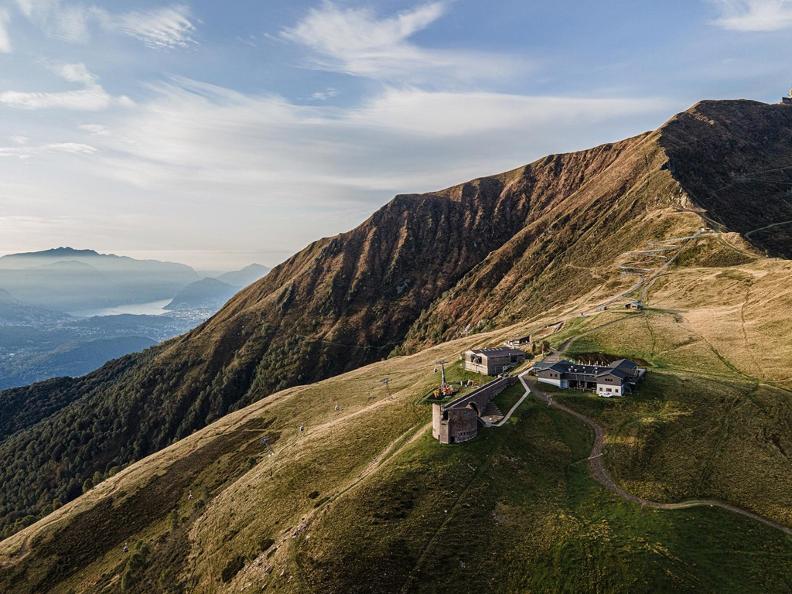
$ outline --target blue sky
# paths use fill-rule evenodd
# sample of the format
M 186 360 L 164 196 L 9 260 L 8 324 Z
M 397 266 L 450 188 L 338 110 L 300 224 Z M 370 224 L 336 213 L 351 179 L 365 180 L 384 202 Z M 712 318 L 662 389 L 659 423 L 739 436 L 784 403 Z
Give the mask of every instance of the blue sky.
M 775 102 L 792 82 L 792 0 L 552 1 L 271 1 L 118 2 L 55 0 L 0 0 L 0 253 L 70 245 L 145 257 L 170 258 L 205 268 L 227 268 L 255 261 L 273 265 L 314 239 L 352 228 L 396 193 L 426 191 L 515 167 L 549 153 L 580 149 L 652 129 L 701 98 L 746 98 Z

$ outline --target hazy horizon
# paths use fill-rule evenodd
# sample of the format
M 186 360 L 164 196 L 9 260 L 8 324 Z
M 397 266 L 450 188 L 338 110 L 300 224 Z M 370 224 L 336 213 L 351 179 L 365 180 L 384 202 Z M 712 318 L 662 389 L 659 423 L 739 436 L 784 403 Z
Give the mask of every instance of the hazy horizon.
M 200 269 L 229 270 L 254 262 L 272 266 L 317 238 L 349 230 L 398 193 L 429 191 L 517 167 L 549 153 L 581 149 L 648 131 L 702 98 L 747 98 L 776 102 L 791 82 L 788 65 L 792 1 L 726 0 L 581 4 L 570 0 L 546 4 L 384 0 L 377 2 L 298 1 L 264 6 L 248 0 L 228 6 L 205 0 L 175 3 L 149 0 L 126 10 L 106 0 L 87 2 L 5 0 L 0 5 L 0 170 L 0 253 L 13 253 L 67 246 L 182 262 Z
M 218 273 L 234 271 L 253 264 L 258 264 L 273 268 L 294 253 L 285 251 L 281 252 L 261 250 L 248 252 L 242 251 L 237 252 L 218 250 L 116 250 L 111 247 L 106 248 L 80 244 L 78 245 L 51 245 L 22 250 L 16 250 L 0 249 L 0 257 L 19 253 L 43 251 L 61 247 L 82 250 L 90 249 L 102 254 L 111 254 L 119 256 L 125 256 L 140 260 L 154 260 L 184 264 L 193 268 L 200 273 Z

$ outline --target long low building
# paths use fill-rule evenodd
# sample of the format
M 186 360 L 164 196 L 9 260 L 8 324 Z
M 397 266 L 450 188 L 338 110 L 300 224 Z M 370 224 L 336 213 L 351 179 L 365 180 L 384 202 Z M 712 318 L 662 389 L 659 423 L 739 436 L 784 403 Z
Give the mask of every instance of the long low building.
M 489 347 L 487 348 L 473 349 L 469 350 L 464 353 L 464 364 L 465 370 L 492 376 L 500 374 L 514 367 L 527 359 L 527 353 L 519 349 L 508 347 Z
M 569 388 L 576 389 L 591 390 L 604 397 L 621 396 L 630 391 L 644 375 L 645 369 L 639 367 L 632 361 L 625 359 L 620 359 L 606 365 L 594 365 L 573 363 L 567 360 L 560 360 L 546 364 L 540 363 L 534 367 L 534 372 L 539 382 L 550 384 L 565 389 Z

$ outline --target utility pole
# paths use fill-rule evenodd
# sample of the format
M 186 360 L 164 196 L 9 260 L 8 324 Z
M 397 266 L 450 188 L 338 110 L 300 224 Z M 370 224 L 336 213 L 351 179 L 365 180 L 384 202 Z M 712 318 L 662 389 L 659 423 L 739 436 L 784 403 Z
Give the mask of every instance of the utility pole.
M 386 377 L 379 381 L 385 386 L 389 397 L 391 397 L 391 392 L 389 386 L 390 378 Z
M 269 442 L 269 438 L 266 436 L 264 436 L 260 438 L 260 443 L 263 447 L 266 453 L 270 456 L 274 455 L 274 452 Z
M 447 384 L 446 380 L 445 367 L 444 367 L 447 362 L 446 360 L 439 360 L 435 362 L 435 364 L 440 366 L 441 372 L 441 382 L 440 386 L 442 390 Z

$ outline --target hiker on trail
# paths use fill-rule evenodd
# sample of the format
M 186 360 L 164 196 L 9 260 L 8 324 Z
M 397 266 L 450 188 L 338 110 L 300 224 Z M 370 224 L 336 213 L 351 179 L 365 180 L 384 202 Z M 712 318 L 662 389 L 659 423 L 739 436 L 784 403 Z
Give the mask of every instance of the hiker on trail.
M 193 496 L 191 490 L 188 493 L 188 500 L 192 500 Z
M 300 425 L 299 428 L 299 432 L 302 433 L 304 432 L 304 425 Z

